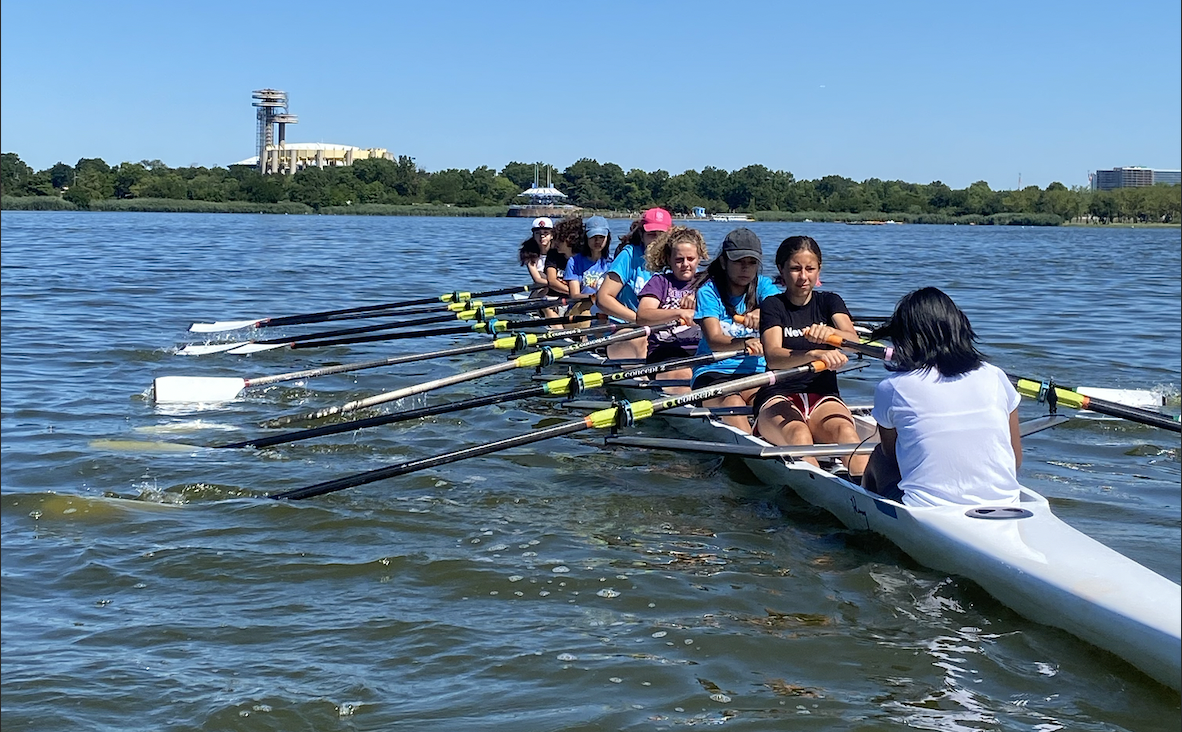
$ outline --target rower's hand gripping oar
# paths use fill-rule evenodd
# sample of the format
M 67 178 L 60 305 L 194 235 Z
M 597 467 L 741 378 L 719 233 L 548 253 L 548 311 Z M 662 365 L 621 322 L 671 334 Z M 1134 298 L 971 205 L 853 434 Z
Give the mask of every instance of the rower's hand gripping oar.
M 233 341 L 210 344 L 189 344 L 177 351 L 178 355 L 205 355 L 224 352 L 243 354 L 294 346 L 301 343 L 309 343 L 366 333 L 440 323 L 455 320 L 484 322 L 494 318 L 498 314 L 518 314 L 563 304 L 568 301 L 561 298 L 540 298 L 532 301 L 496 308 L 483 306 L 460 312 L 409 320 L 317 332 L 295 336 L 244 341 Z
M 434 359 L 494 350 L 520 351 L 538 343 L 554 339 L 601 334 L 616 331 L 619 326 L 610 325 L 539 333 L 520 333 L 488 342 L 425 353 L 413 354 L 363 362 L 316 368 L 268 376 L 248 378 L 228 377 L 161 376 L 154 380 L 153 393 L 156 403 L 214 403 L 232 400 L 245 388 L 295 380 Z
M 385 425 L 541 396 L 563 396 L 573 398 L 588 389 L 599 388 L 611 383 L 650 376 L 682 368 L 689 368 L 741 355 L 745 351 L 728 351 L 667 361 L 636 368 L 604 373 L 575 373 L 524 389 L 516 389 L 495 394 L 328 425 L 213 446 L 213 449 L 256 447 L 261 448 L 372 427 Z
M 625 402 L 612 407 L 594 412 L 583 418 L 509 438 L 448 453 L 389 466 L 297 489 L 271 494 L 268 498 L 298 500 L 314 497 L 491 453 L 593 428 L 607 428 L 632 425 L 636 421 L 673 408 L 772 384 L 799 374 L 823 371 L 826 367 L 823 362 L 817 361 L 794 368 L 758 374 L 722 383 L 655 402 L 647 400 L 633 403 Z
M 1126 405 L 1082 394 L 1077 391 L 1056 385 L 1051 382 L 1042 382 L 1015 376 L 1007 373 L 1007 376 L 1021 395 L 1078 410 L 1088 410 L 1142 424 L 1157 427 L 1177 433 L 1182 433 L 1182 423 L 1166 415 L 1150 410 Z M 833 334 L 827 342 L 832 345 L 853 350 L 882 360 L 890 360 L 894 348 L 851 342 Z
M 675 320 L 658 326 L 630 329 L 623 332 L 589 341 L 569 347 L 545 347 L 541 350 L 505 362 L 369 397 L 302 415 L 278 418 L 264 423 L 263 427 L 281 427 L 295 422 L 315 420 L 372 406 L 518 368 L 544 367 L 568 355 L 646 336 L 652 332 L 678 325 L 681 321 Z
M 193 323 L 188 331 L 210 333 L 249 327 L 269 327 L 312 323 L 351 318 L 363 313 L 373 313 L 407 307 L 437 303 L 462 303 L 481 297 L 518 293 L 529 293 L 531 286 L 516 286 L 474 293 L 457 291 L 437 296 L 382 304 L 285 316 L 205 323 Z

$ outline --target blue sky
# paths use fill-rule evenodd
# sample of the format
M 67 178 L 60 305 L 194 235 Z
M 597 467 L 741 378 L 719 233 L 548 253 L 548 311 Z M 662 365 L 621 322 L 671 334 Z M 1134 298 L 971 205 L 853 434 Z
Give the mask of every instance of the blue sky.
M 5 0 L 0 7 L 0 146 L 37 169 L 90 156 L 114 163 L 158 158 L 170 166 L 228 164 L 255 154 L 252 90 L 268 87 L 287 91 L 299 124 L 289 129 L 288 140 L 388 148 L 429 170 L 543 160 L 561 169 L 580 158 L 674 173 L 711 166 L 732 170 L 755 162 L 809 179 L 831 174 L 926 183 L 937 179 L 958 188 L 983 179 L 996 189 L 1049 184 L 1086 185 L 1088 170 L 1124 165 L 1177 169 L 1182 165 L 1182 12 L 1178 0 L 1043 2 L 641 2 L 301 2 Z

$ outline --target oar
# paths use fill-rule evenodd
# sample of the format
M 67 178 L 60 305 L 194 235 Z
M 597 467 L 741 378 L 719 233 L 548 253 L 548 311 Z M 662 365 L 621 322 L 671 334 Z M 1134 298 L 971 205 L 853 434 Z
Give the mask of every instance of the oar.
M 1088 410 L 1175 432 L 1182 433 L 1182 423 L 1176 418 L 1151 410 L 1126 405 L 1082 394 L 1075 390 L 1045 382 L 1015 376 L 1007 373 L 1008 377 L 1021 395 L 1041 401 L 1046 400 L 1077 410 Z M 832 345 L 850 349 L 876 358 L 890 360 L 893 348 L 847 341 L 834 334 L 828 341 Z
M 220 445 L 214 445 L 213 449 L 256 447 L 261 448 L 371 427 L 390 424 L 541 396 L 574 396 L 586 389 L 599 388 L 612 383 L 653 375 L 681 368 L 688 368 L 740 355 L 745 351 L 732 351 L 667 361 L 632 369 L 606 373 L 576 373 L 525 389 L 515 389 L 495 394 L 393 413 Z
M 647 400 L 633 403 L 625 402 L 610 408 L 591 413 L 583 418 L 501 440 L 431 457 L 401 463 L 313 485 L 269 495 L 268 498 L 298 500 L 318 496 L 491 453 L 589 429 L 631 425 L 636 420 L 643 419 L 669 409 L 772 384 L 799 374 L 825 370 L 825 365 L 821 360 L 795 368 L 758 374 L 714 385 L 682 395 L 670 397 L 657 402 Z
M 468 301 L 476 298 L 515 293 L 525 293 L 530 291 L 530 286 L 516 286 L 474 293 L 458 291 L 437 296 L 382 304 L 277 317 L 270 317 L 209 323 L 193 323 L 188 330 L 192 332 L 218 332 L 254 326 L 259 327 L 302 324 L 349 318 L 359 313 L 369 313 L 435 303 L 458 303 Z
M 554 339 L 603 334 L 617 330 L 620 326 L 608 325 L 590 328 L 534 333 L 521 333 L 489 342 L 424 353 L 406 355 L 362 362 L 309 369 L 275 375 L 249 378 L 227 377 L 164 376 L 154 379 L 153 394 L 156 403 L 212 403 L 228 401 L 237 397 L 244 388 L 413 362 L 481 352 L 489 350 L 518 350 Z
M 1054 398 L 1057 403 L 1074 409 L 1087 410 L 1182 434 L 1182 422 L 1178 422 L 1179 417 L 1173 417 L 1151 410 L 1135 407 L 1082 394 L 1077 391 L 1056 385 L 1051 382 L 1038 381 L 1007 374 L 1019 393 L 1027 397 L 1050 402 L 1050 394 L 1053 390 Z
M 207 344 L 190 344 L 179 350 L 177 355 L 204 355 L 231 351 L 242 354 L 289 347 L 297 343 L 336 338 L 378 331 L 414 327 L 456 320 L 468 320 L 485 321 L 499 314 L 517 314 L 563 304 L 568 301 L 560 298 L 541 298 L 501 308 L 479 308 L 424 318 L 325 331 L 286 337 Z
M 263 427 L 280 427 L 297 422 L 315 420 L 396 400 L 460 383 L 516 369 L 546 366 L 570 354 L 593 349 L 619 342 L 645 337 L 652 332 L 681 324 L 679 319 L 659 326 L 635 328 L 565 348 L 547 346 L 538 351 L 505 362 L 369 397 L 302 415 L 277 418 L 264 423 Z
M 420 331 L 385 333 L 373 335 L 292 343 L 290 349 L 301 349 L 393 340 L 445 335 L 456 335 L 475 332 L 493 335 L 528 328 L 546 327 L 552 325 L 567 325 L 584 321 L 597 320 L 596 316 L 586 315 L 567 316 L 555 317 L 556 318 L 519 321 L 501 321 L 495 318 L 468 326 L 458 326 Z M 572 331 L 568 329 L 556 333 L 556 337 L 569 336 Z M 237 354 L 236 349 L 226 353 Z

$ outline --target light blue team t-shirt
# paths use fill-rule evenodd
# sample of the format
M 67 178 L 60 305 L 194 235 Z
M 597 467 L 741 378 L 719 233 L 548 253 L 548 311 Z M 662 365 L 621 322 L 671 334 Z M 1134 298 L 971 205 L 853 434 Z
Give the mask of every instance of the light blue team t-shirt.
M 695 321 L 701 324 L 705 318 L 717 318 L 724 333 L 734 338 L 759 338 L 759 331 L 737 323 L 728 315 L 719 292 L 712 280 L 707 282 L 698 290 L 696 300 Z M 747 356 L 730 358 L 695 368 L 693 374 L 695 381 L 701 374 L 712 373 L 727 375 L 745 375 L 763 372 L 767 366 L 763 356 Z M 770 278 L 760 275 L 758 279 L 757 299 L 760 303 L 765 298 L 780 293 Z M 729 299 L 737 315 L 746 312 L 746 297 L 741 296 Z M 712 353 L 703 328 L 696 355 L 706 355 Z
M 645 250 L 639 246 L 629 245 L 624 247 L 614 259 L 608 273 L 618 276 L 623 285 L 617 298 L 621 304 L 635 312 L 640 304 L 638 294 L 653 275 L 645 267 Z
M 580 281 L 580 294 L 591 294 L 596 292 L 612 263 L 612 259 L 606 256 L 594 261 L 582 254 L 574 254 L 569 260 L 563 276 L 564 281 Z M 592 307 L 591 313 L 596 315 L 600 312 L 597 305 Z

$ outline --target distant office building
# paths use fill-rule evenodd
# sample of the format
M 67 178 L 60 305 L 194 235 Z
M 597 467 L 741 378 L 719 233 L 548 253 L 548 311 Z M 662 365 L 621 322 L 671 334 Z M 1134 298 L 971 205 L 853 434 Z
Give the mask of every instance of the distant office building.
M 1119 167 L 1108 170 L 1098 170 L 1091 176 L 1091 186 L 1093 190 L 1111 190 L 1120 188 L 1141 187 L 1151 186 L 1157 183 L 1174 184 L 1182 184 L 1182 171 L 1176 170 L 1156 170 L 1143 167 L 1132 166 L 1128 167 Z
M 1154 184 L 1162 183 L 1172 185 L 1182 185 L 1182 170 L 1154 170 Z

